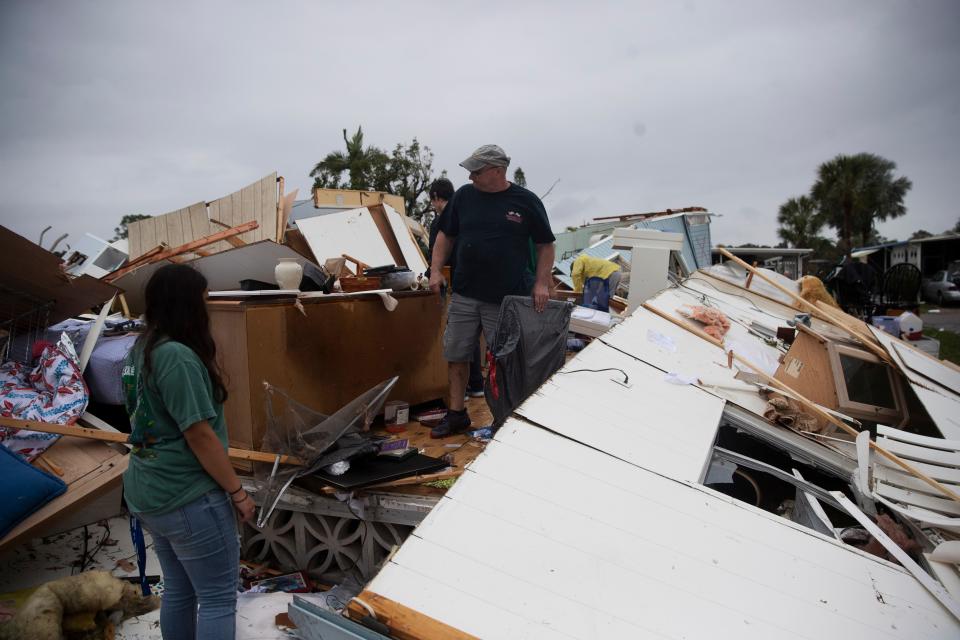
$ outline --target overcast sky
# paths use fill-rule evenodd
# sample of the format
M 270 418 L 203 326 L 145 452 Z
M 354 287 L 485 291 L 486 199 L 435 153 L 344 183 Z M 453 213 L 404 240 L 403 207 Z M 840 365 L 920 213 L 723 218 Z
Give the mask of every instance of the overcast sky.
M 437 173 L 445 168 L 457 186 L 467 179 L 457 164 L 479 144 L 500 143 L 527 175 L 529 187 L 539 194 L 560 180 L 545 202 L 554 230 L 606 215 L 699 205 L 723 216 L 713 221 L 713 240 L 724 243 L 776 243 L 776 212 L 783 200 L 809 191 L 818 165 L 840 153 L 873 152 L 892 160 L 913 183 L 906 217 L 880 225 L 881 234 L 903 240 L 919 227 L 936 233 L 953 226 L 960 212 L 960 3 L 955 1 L 733 2 L 412 2 L 56 2 L 3 0 L 0 17 L 0 223 L 36 241 L 46 224 L 75 241 L 86 231 L 108 238 L 124 213 L 157 214 L 227 194 L 275 170 L 308 195 L 310 170 L 327 152 L 342 147 L 341 129 L 363 125 L 368 143 L 387 148 L 415 137 L 433 149 Z

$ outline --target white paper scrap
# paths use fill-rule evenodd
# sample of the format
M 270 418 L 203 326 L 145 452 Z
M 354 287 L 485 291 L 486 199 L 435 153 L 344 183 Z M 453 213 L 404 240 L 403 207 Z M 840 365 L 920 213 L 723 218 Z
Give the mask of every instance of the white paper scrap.
M 691 385 L 699 383 L 697 377 L 674 372 L 670 372 L 664 378 L 666 382 L 678 385 Z
M 659 332 L 648 328 L 647 333 L 647 339 L 651 342 L 671 353 L 677 353 L 677 348 L 676 343 L 674 339 Z

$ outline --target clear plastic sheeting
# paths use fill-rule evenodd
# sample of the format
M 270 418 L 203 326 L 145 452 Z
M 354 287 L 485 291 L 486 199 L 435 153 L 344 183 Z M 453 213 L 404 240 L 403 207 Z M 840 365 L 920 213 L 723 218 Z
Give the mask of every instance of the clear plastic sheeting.
M 257 522 L 258 527 L 264 526 L 285 491 L 296 478 L 311 474 L 327 466 L 366 453 L 370 443 L 368 439 L 361 436 L 380 412 L 389 393 L 399 378 L 393 377 L 368 390 L 330 416 L 324 415 L 294 400 L 283 390 L 264 382 L 266 393 L 267 427 L 263 441 L 263 449 L 279 454 L 293 456 L 303 461 L 303 465 L 280 465 L 279 460 L 274 463 L 254 463 L 254 473 L 263 496 Z

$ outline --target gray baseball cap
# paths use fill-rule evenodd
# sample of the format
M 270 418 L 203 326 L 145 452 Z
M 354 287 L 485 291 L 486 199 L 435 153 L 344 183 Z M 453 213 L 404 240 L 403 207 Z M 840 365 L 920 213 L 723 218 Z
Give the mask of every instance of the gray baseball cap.
M 460 166 L 471 172 L 490 166 L 505 167 L 509 166 L 510 159 L 500 146 L 492 145 L 484 145 L 476 149 L 467 159 L 460 163 Z

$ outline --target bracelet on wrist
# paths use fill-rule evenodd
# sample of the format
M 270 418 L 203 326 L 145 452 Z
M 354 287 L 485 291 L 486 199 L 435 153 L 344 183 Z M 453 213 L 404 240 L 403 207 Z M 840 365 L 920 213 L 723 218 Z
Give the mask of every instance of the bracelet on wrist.
M 229 492 L 229 494 L 231 497 L 235 495 L 244 489 L 243 485 L 241 483 L 241 485 L 238 489 L 231 492 Z
M 234 504 L 238 504 L 241 503 L 250 497 L 248 493 L 244 493 L 243 497 L 239 500 L 231 498 L 231 500 Z

